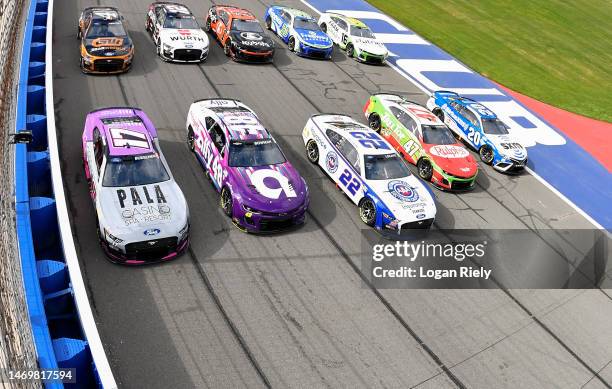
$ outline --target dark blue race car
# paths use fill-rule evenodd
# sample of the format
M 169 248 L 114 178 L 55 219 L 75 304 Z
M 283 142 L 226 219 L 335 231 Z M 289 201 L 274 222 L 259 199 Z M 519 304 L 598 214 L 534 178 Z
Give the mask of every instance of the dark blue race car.
M 265 20 L 267 28 L 277 34 L 288 46 L 289 50 L 294 51 L 301 56 L 327 59 L 331 58 L 333 47 L 333 42 L 319 27 L 316 20 L 310 15 L 300 10 L 281 6 L 271 6 L 266 10 Z
M 493 166 L 497 170 L 504 172 L 523 169 L 527 162 L 527 152 L 524 146 L 508 132 L 509 127 L 505 124 L 489 109 L 480 103 L 451 91 L 436 91 L 427 102 L 427 107 L 443 121 L 444 121 L 455 134 L 478 152 L 482 161 Z

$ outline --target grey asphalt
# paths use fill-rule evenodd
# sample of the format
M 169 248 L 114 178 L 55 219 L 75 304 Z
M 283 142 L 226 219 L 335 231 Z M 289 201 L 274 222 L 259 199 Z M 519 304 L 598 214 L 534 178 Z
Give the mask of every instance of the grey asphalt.
M 76 26 L 79 11 L 95 1 L 67 0 L 55 3 L 53 62 L 56 113 L 66 188 L 79 257 L 100 333 L 118 383 L 125 388 L 251 387 L 300 388 L 408 388 L 472 387 L 477 388 L 608 388 L 612 379 L 612 300 L 605 290 L 370 290 L 359 277 L 361 222 L 354 207 L 318 169 L 307 163 L 300 133 L 309 116 L 319 112 L 341 112 L 363 121 L 362 107 L 371 92 L 402 91 L 423 104 L 427 96 L 389 67 L 362 65 L 336 51 L 332 62 L 298 58 L 279 42 L 273 65 L 249 65 L 230 62 L 213 40 L 209 60 L 201 66 L 165 63 L 156 57 L 153 44 L 143 27 L 148 1 L 131 0 L 103 2 L 121 8 L 136 46 L 135 66 L 128 74 L 117 76 L 85 76 L 79 71 Z M 192 223 L 191 251 L 171 263 L 132 269 L 114 265 L 106 260 L 96 239 L 94 215 L 83 172 L 80 139 L 86 113 L 97 107 L 133 105 L 144 109 L 158 128 L 162 149 L 189 203 Z M 188 108 L 193 100 L 216 96 L 238 98 L 254 109 L 276 137 L 291 161 L 308 182 L 312 201 L 306 225 L 295 231 L 273 236 L 251 236 L 238 231 L 218 208 L 218 197 L 186 145 L 184 125 Z M 475 191 L 458 195 L 436 191 L 438 202 L 437 228 L 534 229 L 592 228 L 589 222 L 529 174 L 508 177 L 482 165 Z M 266 7 L 263 1 L 234 1 L 262 18 Z M 185 2 L 201 19 L 211 3 L 191 0 Z M 297 1 L 279 1 L 303 9 L 307 8 Z M 580 242 L 564 242 L 559 245 L 574 246 Z

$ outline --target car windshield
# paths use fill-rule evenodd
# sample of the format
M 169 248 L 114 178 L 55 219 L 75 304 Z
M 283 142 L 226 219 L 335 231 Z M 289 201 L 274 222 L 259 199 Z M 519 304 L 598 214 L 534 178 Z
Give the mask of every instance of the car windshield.
M 271 139 L 265 139 L 267 140 L 251 141 L 233 141 L 230 143 L 229 154 L 229 166 L 234 167 L 252 167 L 281 164 L 286 161 L 276 142 Z
M 107 162 L 102 185 L 108 187 L 119 187 L 145 185 L 165 181 L 170 178 L 161 160 L 157 154 L 150 154 L 146 155 L 133 157 L 110 157 Z
M 263 30 L 259 23 L 255 20 L 245 20 L 235 19 L 232 23 L 231 30 L 235 31 L 248 32 L 252 32 L 263 33 Z
M 358 37 L 370 38 L 374 38 L 373 34 L 369 28 L 365 27 L 351 26 L 350 29 L 350 35 Z
M 448 145 L 457 143 L 454 137 L 450 131 L 447 126 L 441 125 L 422 125 L 423 142 L 427 144 L 444 145 Z
M 200 28 L 194 16 L 184 16 L 180 17 L 167 17 L 164 23 L 164 28 L 175 29 L 198 29 Z
M 127 35 L 122 24 L 120 21 L 114 21 L 94 20 L 91 25 L 89 29 L 87 34 L 87 38 L 90 39 L 101 37 L 123 37 Z
M 398 155 L 393 153 L 394 154 L 372 155 L 364 155 L 365 167 L 365 178 L 368 180 L 379 180 L 403 178 L 411 175 L 411 172 L 403 161 Z
M 294 28 L 299 29 L 312 30 L 316 31 L 320 30 L 319 26 L 317 24 L 315 20 L 309 19 L 299 18 L 295 18 L 294 23 Z
M 494 119 L 482 119 L 482 124 L 483 130 L 485 134 L 500 135 L 509 134 L 506 126 L 503 122 L 496 118 Z

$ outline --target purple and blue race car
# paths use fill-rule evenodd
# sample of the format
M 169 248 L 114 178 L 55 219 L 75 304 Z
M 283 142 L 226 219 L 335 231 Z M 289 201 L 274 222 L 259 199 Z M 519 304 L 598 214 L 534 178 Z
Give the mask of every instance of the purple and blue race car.
M 220 194 L 220 205 L 224 213 L 231 218 L 234 224 L 243 231 L 252 232 L 271 232 L 280 231 L 303 223 L 309 202 L 308 188 L 305 181 L 287 159 L 273 137 L 250 108 L 237 100 L 225 99 L 205 99 L 194 102 L 189 109 L 186 125 L 189 148 L 194 152 L 216 189 Z

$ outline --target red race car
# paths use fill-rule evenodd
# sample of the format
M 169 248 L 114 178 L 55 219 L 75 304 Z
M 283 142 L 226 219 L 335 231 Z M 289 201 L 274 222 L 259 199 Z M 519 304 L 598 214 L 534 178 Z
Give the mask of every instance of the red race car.
M 258 62 L 268 62 L 272 61 L 274 50 L 274 44 L 272 40 L 266 33 L 256 18 L 250 11 L 236 7 L 224 5 L 213 5 L 209 10 L 205 18 L 205 30 L 212 33 L 220 43 L 224 49 L 224 53 L 235 61 Z
M 370 97 L 364 108 L 364 112 L 371 128 L 381 133 L 402 155 L 408 161 L 416 165 L 419 175 L 423 180 L 430 181 L 439 189 L 450 190 L 468 190 L 473 188 L 478 170 L 478 166 L 474 157 L 455 138 L 449 128 L 427 109 L 400 96 L 391 94 L 377 94 Z

